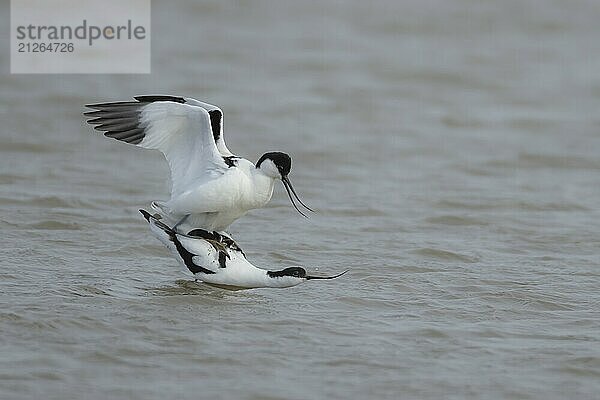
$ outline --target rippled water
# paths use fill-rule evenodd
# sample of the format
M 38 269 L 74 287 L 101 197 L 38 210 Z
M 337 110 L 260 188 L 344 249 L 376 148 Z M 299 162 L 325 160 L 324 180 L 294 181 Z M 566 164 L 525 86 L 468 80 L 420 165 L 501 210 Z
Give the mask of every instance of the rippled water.
M 439 1 L 302 3 L 298 2 L 153 2 L 153 74 L 143 75 L 8 75 L 8 34 L 4 32 L 0 101 L 0 230 L 0 398 L 260 399 L 351 398 L 597 398 L 600 388 L 600 118 L 600 4 L 595 1 Z M 167 196 L 167 167 L 161 156 L 102 138 L 82 122 L 82 103 L 119 99 L 145 93 L 185 94 L 223 106 L 228 147 L 253 161 L 267 150 L 285 150 L 293 155 L 292 179 L 303 198 L 320 212 L 308 222 L 296 214 L 279 187 L 268 208 L 252 212 L 230 229 L 253 262 L 267 269 L 299 264 L 326 274 L 350 268 L 350 274 L 331 282 L 312 282 L 290 289 L 229 292 L 189 282 L 160 243 L 151 236 L 136 209 Z M 8 7 L 3 3 L 2 14 L 7 27 Z

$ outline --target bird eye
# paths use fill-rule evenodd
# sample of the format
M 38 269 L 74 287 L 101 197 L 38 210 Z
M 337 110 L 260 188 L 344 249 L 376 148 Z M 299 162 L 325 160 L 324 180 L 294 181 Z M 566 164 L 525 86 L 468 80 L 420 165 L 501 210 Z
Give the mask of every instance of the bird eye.
M 296 276 L 300 276 L 299 275 L 298 271 L 294 271 L 293 274 L 293 276 L 298 277 Z

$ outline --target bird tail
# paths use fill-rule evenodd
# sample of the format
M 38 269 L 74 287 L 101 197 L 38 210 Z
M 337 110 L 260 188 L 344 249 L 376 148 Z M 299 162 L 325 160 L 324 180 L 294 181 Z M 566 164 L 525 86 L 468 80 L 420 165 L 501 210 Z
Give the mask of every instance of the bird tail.
M 164 202 L 158 201 L 152 201 L 150 205 L 152 209 L 155 213 L 154 216 L 158 216 L 163 222 L 172 226 L 176 224 L 181 221 L 181 219 L 186 215 L 175 214 Z
M 173 229 L 171 228 L 167 225 L 160 221 L 161 217 L 159 214 L 157 214 L 153 215 L 146 211 L 147 210 L 139 209 L 139 211 L 143 216 L 151 225 L 155 225 L 157 226 L 165 232 L 168 233 L 174 233 Z
M 151 232 L 153 233 L 155 237 L 171 250 L 177 252 L 174 248 L 174 242 L 173 240 L 176 236 L 176 232 L 170 227 L 161 221 L 160 215 L 153 215 L 145 210 L 141 209 L 139 211 L 148 222 L 149 223 Z
M 150 226 L 150 229 L 154 236 L 170 250 L 172 254 L 180 263 L 184 268 L 184 272 L 188 274 L 193 274 L 193 271 L 188 264 L 189 262 L 193 266 L 191 259 L 187 260 L 182 258 L 182 254 L 180 253 L 181 247 L 181 243 L 178 238 L 176 231 L 161 221 L 162 217 L 158 214 L 153 215 L 145 210 L 141 209 L 139 211 L 148 222 Z M 180 249 L 177 249 L 179 245 Z

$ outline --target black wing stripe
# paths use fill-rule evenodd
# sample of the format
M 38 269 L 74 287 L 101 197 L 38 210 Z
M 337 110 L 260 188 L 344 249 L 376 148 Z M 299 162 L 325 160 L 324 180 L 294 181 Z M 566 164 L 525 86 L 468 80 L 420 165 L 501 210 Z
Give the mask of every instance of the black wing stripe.
M 171 240 L 174 244 L 178 252 L 187 268 L 194 274 L 199 273 L 210 274 L 214 274 L 215 272 L 195 264 L 192 259 L 195 255 L 187 250 L 178 239 L 176 233 L 172 232 L 168 232 Z
M 183 246 L 181 242 L 178 238 L 176 233 L 169 227 L 154 217 L 150 213 L 140 208 L 140 212 L 149 223 L 153 223 L 162 230 L 169 236 L 169 240 L 174 244 L 176 249 L 182 260 L 186 266 L 191 272 L 195 274 L 199 272 L 207 274 L 213 274 L 216 273 L 193 263 L 194 254 L 190 252 Z
M 213 136 L 215 143 L 219 140 L 221 132 L 221 130 L 222 112 L 218 110 L 211 110 L 213 111 L 209 111 L 209 113 L 211 125 Z
M 148 103 L 160 101 L 171 101 L 179 103 L 185 103 L 185 99 L 183 97 L 164 95 L 142 95 L 138 96 L 135 96 L 134 99 L 140 102 Z
M 226 253 L 221 251 L 220 253 L 219 251 L 218 261 L 221 268 L 226 268 L 226 260 L 228 256 Z

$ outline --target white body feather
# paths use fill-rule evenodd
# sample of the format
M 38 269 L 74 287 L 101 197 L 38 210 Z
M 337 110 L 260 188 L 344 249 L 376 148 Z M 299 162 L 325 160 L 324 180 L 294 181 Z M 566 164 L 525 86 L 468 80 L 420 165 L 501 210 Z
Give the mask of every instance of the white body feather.
M 236 168 L 230 168 L 217 178 L 205 181 L 200 181 L 195 184 L 189 185 L 189 189 L 180 193 L 175 193 L 167 202 L 155 202 L 153 208 L 161 213 L 167 220 L 169 225 L 173 225 L 186 215 L 190 215 L 182 226 L 182 231 L 188 231 L 195 228 L 210 230 L 223 231 L 236 220 L 244 215 L 250 210 L 264 207 L 272 197 L 274 185 L 274 178 L 269 177 L 247 160 L 240 159 Z

